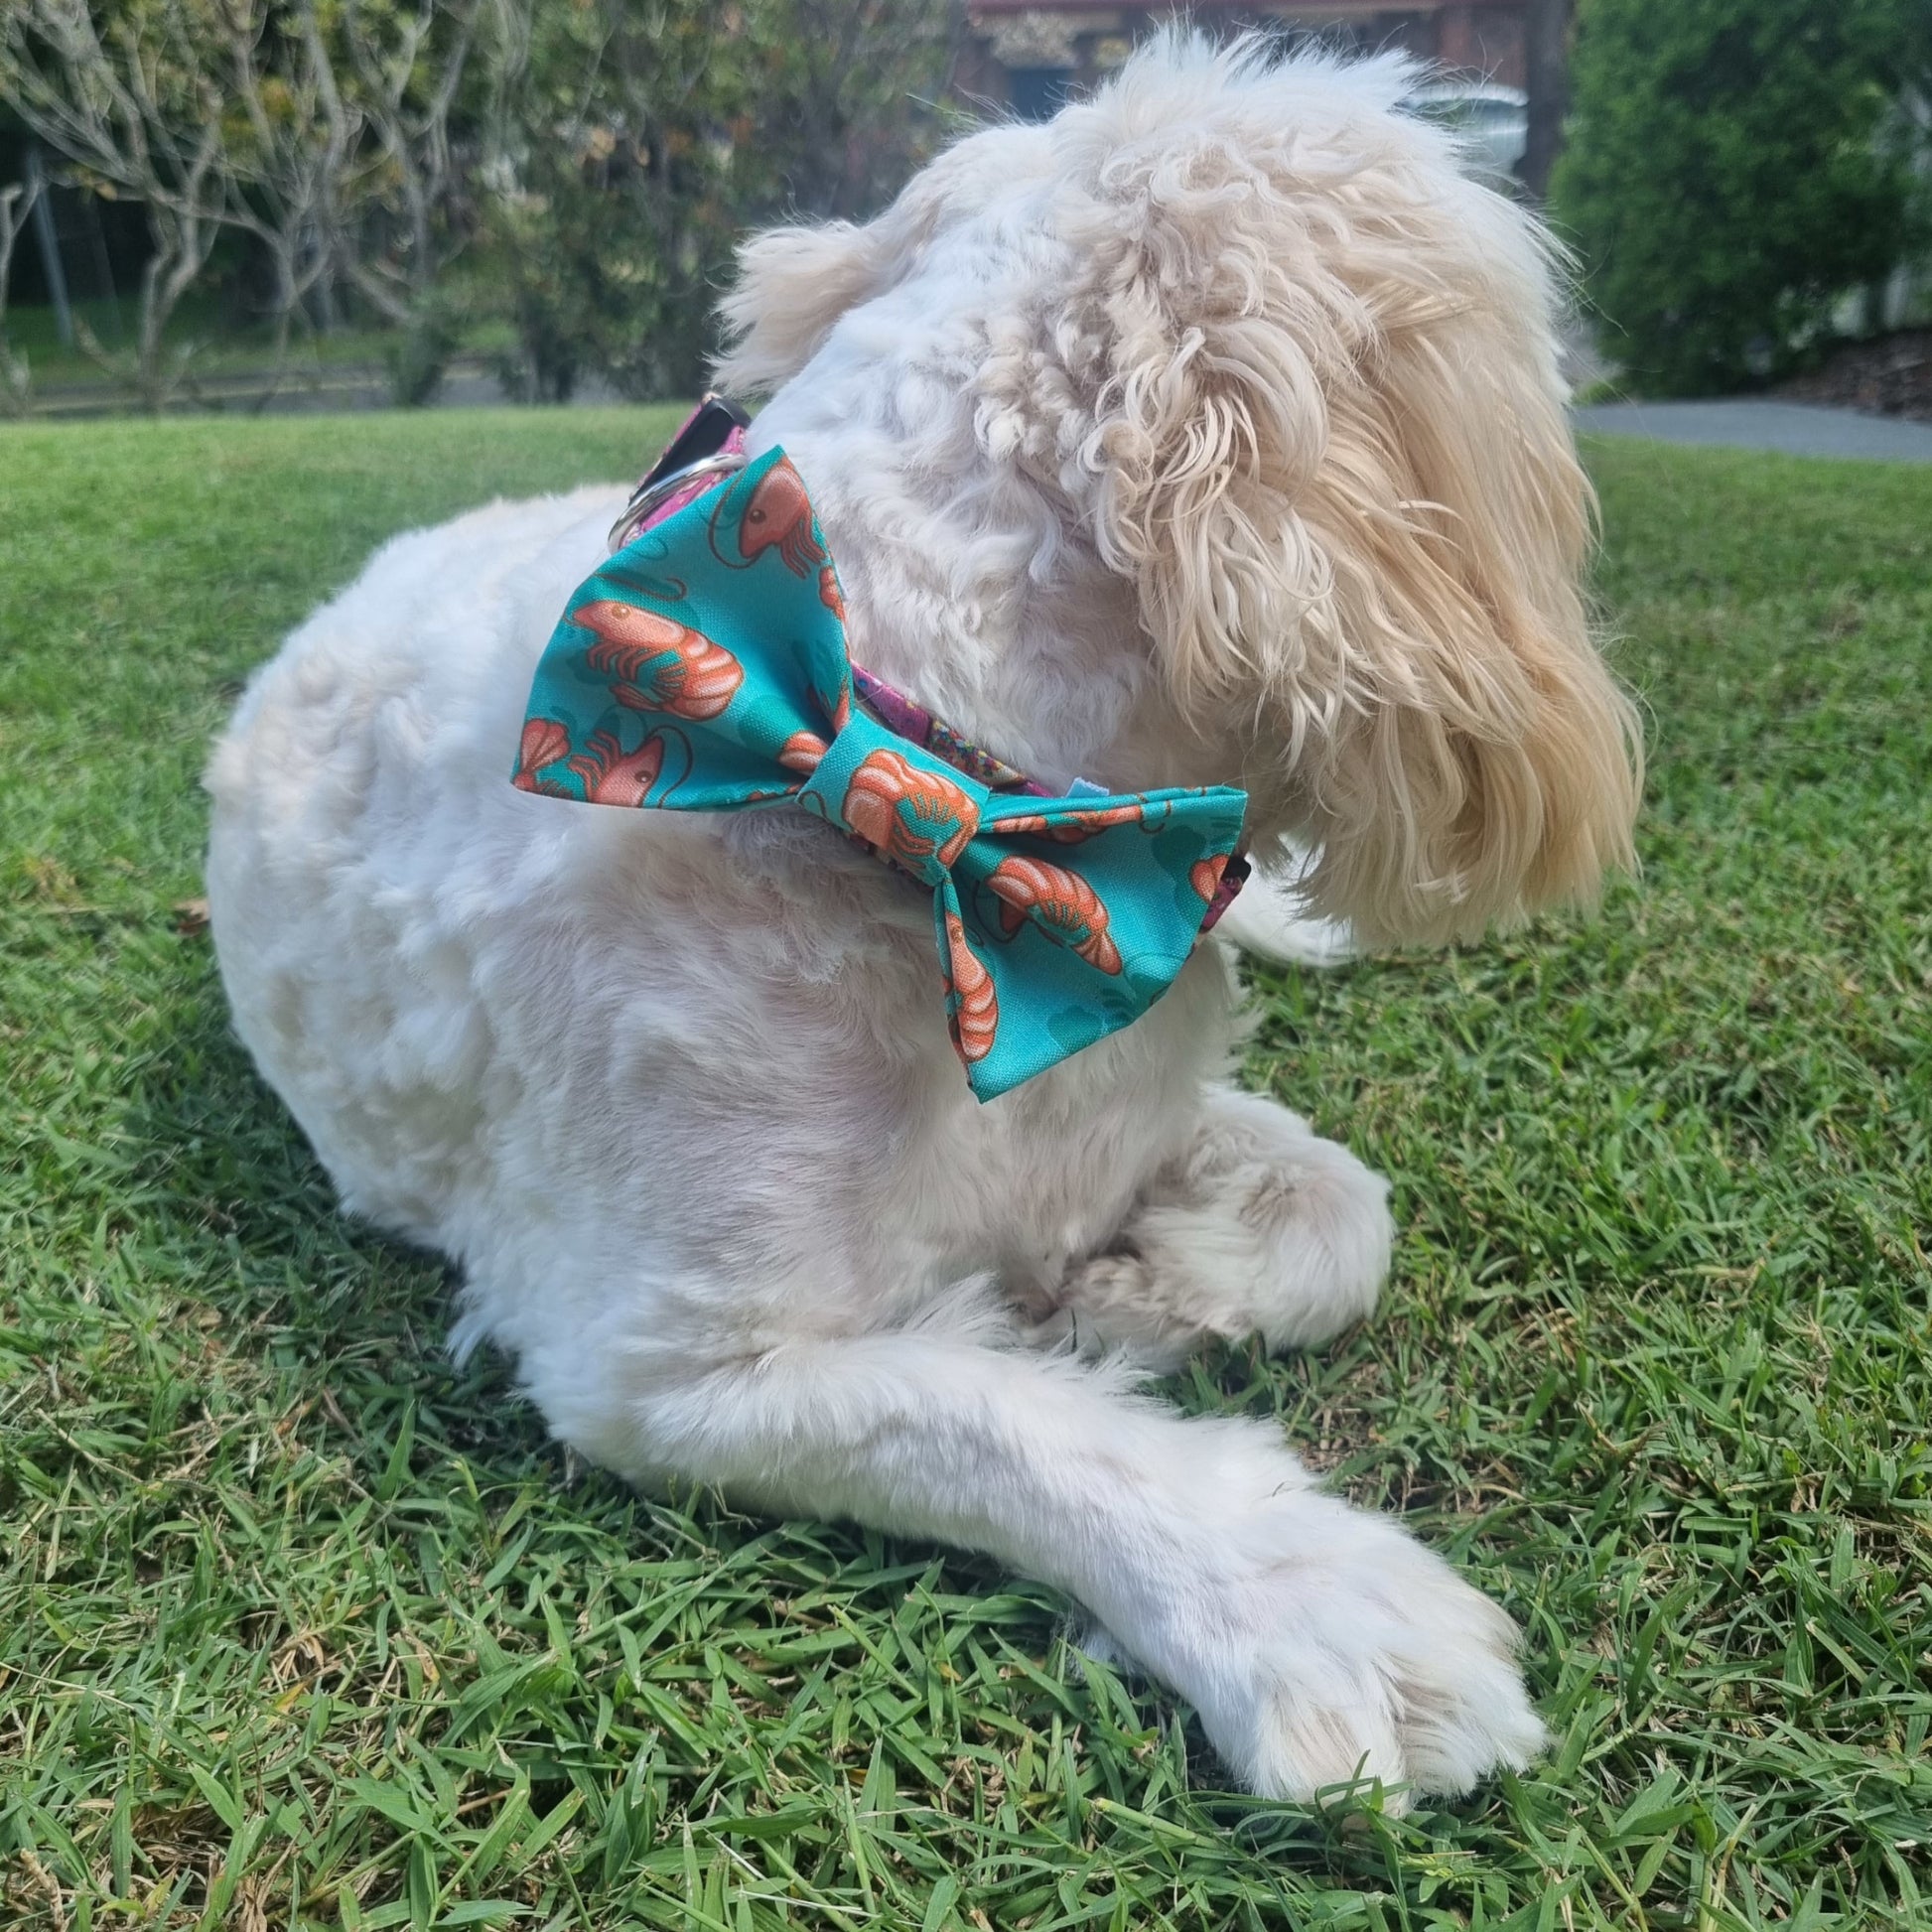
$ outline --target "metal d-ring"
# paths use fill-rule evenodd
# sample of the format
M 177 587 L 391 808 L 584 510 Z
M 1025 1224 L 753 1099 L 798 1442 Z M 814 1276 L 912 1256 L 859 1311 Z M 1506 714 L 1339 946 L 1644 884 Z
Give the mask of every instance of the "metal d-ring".
M 746 468 L 749 460 L 743 452 L 720 452 L 700 459 L 660 479 L 637 487 L 611 530 L 607 544 L 613 555 L 634 539 L 667 501 L 688 489 L 693 484 L 734 475 Z

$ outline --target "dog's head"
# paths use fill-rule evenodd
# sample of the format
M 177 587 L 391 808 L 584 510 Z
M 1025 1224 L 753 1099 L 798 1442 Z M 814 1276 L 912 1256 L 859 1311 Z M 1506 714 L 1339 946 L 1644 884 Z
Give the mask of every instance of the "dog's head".
M 1166 37 L 1143 51 L 1101 92 L 1040 127 L 997 127 L 968 139 L 928 170 L 873 224 L 784 229 L 750 242 L 729 314 L 739 341 L 722 373 L 732 383 L 769 388 L 800 370 L 843 317 L 942 264 L 950 289 L 973 260 L 973 413 L 982 457 L 1023 472 L 1061 508 L 1091 568 L 1131 587 L 1154 728 L 1183 742 L 1183 779 L 1244 784 L 1260 860 L 1291 838 L 1318 855 L 1307 885 L 1316 906 L 1380 940 L 1444 939 L 1593 891 L 1605 866 L 1627 862 L 1639 781 L 1635 716 L 1592 648 L 1578 581 L 1588 539 L 1589 495 L 1565 420 L 1555 342 L 1558 284 L 1550 244 L 1527 213 L 1462 172 L 1449 136 L 1394 106 L 1415 73 L 1397 59 L 1348 65 Z

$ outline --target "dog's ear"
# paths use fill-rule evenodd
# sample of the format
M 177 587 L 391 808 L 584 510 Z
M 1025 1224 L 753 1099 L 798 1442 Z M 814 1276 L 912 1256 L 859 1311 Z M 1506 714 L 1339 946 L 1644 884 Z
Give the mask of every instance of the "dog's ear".
M 768 393 L 803 369 L 842 315 L 898 281 L 938 224 L 960 150 L 918 175 L 890 207 L 863 225 L 847 221 L 779 226 L 752 235 L 739 247 L 737 281 L 720 308 L 728 345 L 713 368 L 718 386 L 744 395 Z
M 1308 890 L 1371 939 L 1474 938 L 1491 922 L 1511 923 L 1544 906 L 1594 898 L 1605 870 L 1633 866 L 1632 828 L 1641 790 L 1642 737 L 1635 710 L 1596 652 L 1581 588 L 1594 501 L 1574 450 L 1556 370 L 1548 282 L 1472 252 L 1458 263 L 1453 300 L 1438 289 L 1384 286 L 1375 293 L 1375 345 L 1330 400 L 1327 450 L 1302 513 L 1325 561 L 1325 593 L 1307 621 L 1329 634 L 1309 717 L 1309 754 L 1294 776 L 1305 801 L 1304 833 L 1320 851 Z M 1505 236 L 1523 243 L 1526 218 L 1495 197 Z
M 1375 939 L 1442 939 L 1592 890 L 1604 865 L 1627 861 L 1637 788 L 1634 715 L 1592 649 L 1578 584 L 1588 533 L 1589 491 L 1572 451 L 1554 359 L 1552 263 L 1529 217 L 1459 174 L 1446 136 L 1389 110 L 1404 69 L 1220 57 L 1183 70 L 1137 61 L 1067 140 L 1092 149 L 1066 234 L 1090 269 L 1060 335 L 1092 359 L 1093 420 L 1082 453 L 1100 555 L 1136 583 L 1142 615 L 1181 715 L 1222 742 L 1242 742 L 1258 833 L 1292 833 L 1319 850 L 1307 884 L 1316 905 Z
M 768 392 L 797 372 L 814 353 L 841 314 L 873 294 L 882 273 L 878 237 L 869 229 L 845 220 L 820 224 L 775 227 L 750 237 L 738 250 L 738 280 L 721 308 L 729 345 L 715 368 L 719 386 L 745 395 Z

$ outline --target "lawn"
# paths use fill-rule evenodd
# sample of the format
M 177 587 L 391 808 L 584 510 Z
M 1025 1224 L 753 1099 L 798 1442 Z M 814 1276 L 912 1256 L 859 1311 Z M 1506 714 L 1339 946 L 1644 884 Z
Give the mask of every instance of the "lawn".
M 1189 1408 L 1270 1413 L 1354 1497 L 1396 1506 L 1526 1624 L 1530 1677 L 1559 1740 L 1548 1762 L 1462 1802 L 1391 1819 L 1372 1793 L 1318 1812 L 1228 1796 L 1183 1707 L 1071 1654 L 1055 1596 L 972 1560 L 840 1527 L 748 1520 L 710 1497 L 640 1498 L 555 1449 L 495 1359 L 450 1367 L 443 1269 L 337 1217 L 323 1175 L 228 1035 L 209 945 L 197 917 L 203 751 L 250 667 L 385 534 L 488 496 L 636 472 L 669 418 L 612 410 L 0 430 L 0 1921 L 52 1931 L 116 1925 L 1030 1928 L 1932 1926 L 1932 474 L 1602 443 L 1589 452 L 1608 531 L 1599 588 L 1655 742 L 1640 886 L 1618 886 L 1602 911 L 1455 953 L 1268 978 L 1250 1073 L 1395 1176 L 1404 1235 L 1385 1311 L 1317 1360 L 1224 1352 L 1176 1385 Z

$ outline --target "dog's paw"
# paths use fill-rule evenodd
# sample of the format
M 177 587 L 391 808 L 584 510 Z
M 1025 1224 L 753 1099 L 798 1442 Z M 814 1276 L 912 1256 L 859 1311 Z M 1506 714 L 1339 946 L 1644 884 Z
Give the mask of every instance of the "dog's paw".
M 1320 1790 L 1364 1775 L 1401 1788 L 1390 1802 L 1405 1810 L 1411 1792 L 1458 1795 L 1498 1768 L 1523 1769 L 1547 1741 L 1544 1727 L 1528 1699 L 1514 1655 L 1518 1633 L 1508 1616 L 1429 1552 L 1403 1538 L 1405 1562 L 1385 1559 L 1328 1601 L 1320 1589 L 1283 1591 L 1277 1634 L 1251 1648 L 1241 1694 L 1217 1725 L 1217 1744 L 1256 1792 L 1304 1800 Z
M 1209 1339 L 1239 1340 L 1259 1332 L 1273 1351 L 1316 1346 L 1372 1312 L 1389 1270 L 1394 1236 L 1387 1183 L 1344 1147 L 1312 1135 L 1302 1121 L 1269 1103 L 1242 1097 L 1242 1107 L 1269 1130 L 1249 1159 L 1236 1162 L 1175 1201 L 1153 1200 L 1135 1213 L 1114 1248 L 1070 1263 L 1050 1303 L 1080 1343 L 1119 1348 L 1156 1367 L 1171 1368 Z
M 1239 1214 L 1243 1228 L 1259 1243 L 1268 1265 L 1250 1282 L 1245 1306 L 1221 1312 L 1217 1332 L 1231 1336 L 1260 1331 L 1272 1351 L 1319 1345 L 1373 1312 L 1391 1265 L 1395 1226 L 1388 1204 L 1389 1184 L 1344 1146 L 1310 1133 L 1242 1197 Z
M 1515 1662 L 1518 1633 L 1510 1617 L 1393 1523 L 1303 1487 L 1265 1500 L 1234 1533 L 1206 1587 L 1178 1592 L 1150 1642 L 1125 1644 L 1193 1701 L 1214 1747 L 1246 1786 L 1266 1796 L 1307 1802 L 1325 1790 L 1371 1777 L 1390 1787 L 1389 1808 L 1404 1810 L 1416 1793 L 1458 1795 L 1498 1768 L 1523 1769 L 1548 1741 Z

